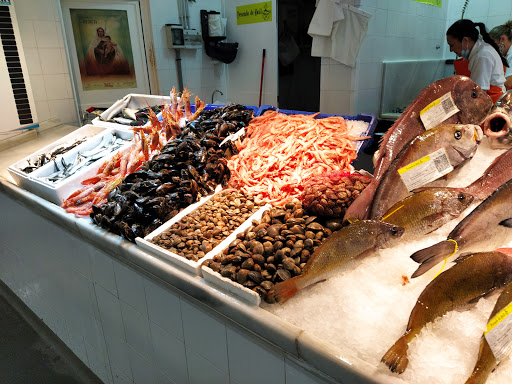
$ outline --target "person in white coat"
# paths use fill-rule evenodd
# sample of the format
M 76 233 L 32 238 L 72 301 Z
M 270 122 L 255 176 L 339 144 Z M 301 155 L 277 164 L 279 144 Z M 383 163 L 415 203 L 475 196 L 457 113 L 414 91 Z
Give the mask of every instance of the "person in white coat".
M 506 80 L 504 85 L 505 85 L 506 90 L 512 89 L 512 49 L 509 48 L 512 46 L 512 20 L 510 20 L 504 24 L 495 27 L 489 32 L 489 36 L 493 39 L 498 46 L 499 50 L 502 55 L 506 57 L 509 66 L 506 70 L 505 75 Z
M 504 83 L 505 83 L 504 68 L 509 66 L 506 59 L 500 55 L 499 50 L 495 42 L 489 36 L 483 23 L 474 23 L 470 20 L 466 19 L 460 19 L 447 29 L 446 38 L 451 51 L 463 58 L 454 62 L 456 74 L 469 76 L 474 82 L 487 92 L 495 103 L 505 90 Z M 477 25 L 480 30 L 480 34 L 477 29 Z

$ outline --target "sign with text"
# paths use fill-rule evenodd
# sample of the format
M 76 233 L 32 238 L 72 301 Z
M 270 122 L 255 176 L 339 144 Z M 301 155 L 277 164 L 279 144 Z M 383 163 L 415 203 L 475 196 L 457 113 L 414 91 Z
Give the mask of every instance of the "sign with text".
M 427 4 L 440 8 L 442 8 L 442 0 L 412 0 L 421 3 Z
M 265 22 L 272 21 L 272 4 L 271 0 L 266 2 L 263 2 L 245 5 L 236 7 L 237 21 L 237 25 Z

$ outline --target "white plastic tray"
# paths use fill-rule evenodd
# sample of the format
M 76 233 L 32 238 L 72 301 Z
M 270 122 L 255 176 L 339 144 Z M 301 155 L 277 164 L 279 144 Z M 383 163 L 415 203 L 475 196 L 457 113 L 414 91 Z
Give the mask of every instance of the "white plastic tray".
M 31 173 L 26 173 L 21 170 L 29 165 L 28 160 L 33 164 L 42 153 L 49 153 L 61 146 L 70 145 L 78 139 L 90 137 L 100 134 L 106 131 L 106 127 L 100 127 L 89 124 L 79 128 L 58 140 L 44 147 L 9 166 L 8 171 L 16 184 L 22 188 L 29 190 L 29 180 L 33 172 L 36 172 L 36 170 Z
M 206 283 L 229 295 L 232 294 L 242 299 L 252 305 L 259 306 L 261 302 L 261 298 L 258 293 L 255 292 L 228 278 L 224 277 L 218 272 L 213 271 L 210 267 L 202 266 L 202 275 Z M 217 252 L 212 257 L 222 252 L 232 241 L 236 239 L 236 235 L 244 231 L 252 225 L 253 220 L 260 220 L 264 212 L 270 209 L 270 205 L 263 206 L 237 229 L 236 233 L 232 234 L 215 249 L 219 248 Z
M 137 94 L 129 94 L 121 99 L 116 101 L 113 105 L 99 115 L 107 121 L 110 115 L 116 115 L 124 108 L 129 108 L 138 109 L 145 108 L 149 106 L 152 107 L 157 105 L 170 104 L 171 100 L 169 96 Z M 92 120 L 92 124 L 105 127 L 129 130 L 130 126 L 121 124 L 104 121 L 97 117 Z
M 195 275 L 201 275 L 201 264 L 206 260 L 211 258 L 225 248 L 229 243 L 235 239 L 237 234 L 247 228 L 263 207 L 252 215 L 224 240 L 220 243 L 204 256 L 197 261 L 193 261 L 172 252 L 150 242 L 156 236 L 170 228 L 174 224 L 203 204 L 217 194 L 223 191 L 219 186 L 214 194 L 204 197 L 196 203 L 192 204 L 183 210 L 177 215 L 144 238 L 137 237 L 135 240 L 137 245 L 164 260 L 186 271 Z
M 28 178 L 24 180 L 24 184 L 23 188 L 55 204 L 59 205 L 72 193 L 84 186 L 80 183 L 84 180 L 95 175 L 101 165 L 119 151 L 123 151 L 130 147 L 133 133 L 125 130 L 109 129 L 103 129 L 103 131 L 84 142 L 62 156 L 67 161 L 76 157 L 77 152 L 86 151 L 95 148 L 102 140 L 105 135 L 111 135 L 115 133 L 126 140 L 130 140 L 120 148 L 97 160 L 93 163 L 65 179 L 61 181 L 53 183 L 40 177 L 52 174 L 55 170 L 55 166 L 53 162 L 47 164 L 29 174 Z M 59 161 L 61 156 L 56 159 Z

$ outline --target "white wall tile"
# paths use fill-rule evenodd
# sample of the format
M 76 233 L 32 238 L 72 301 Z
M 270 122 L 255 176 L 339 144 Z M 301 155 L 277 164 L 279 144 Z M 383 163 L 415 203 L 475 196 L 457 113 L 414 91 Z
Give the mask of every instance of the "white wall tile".
M 65 80 L 67 75 L 63 74 L 44 74 L 44 78 L 48 100 L 55 100 L 68 98 L 68 91 Z
M 111 370 L 112 374 L 113 384 L 131 384 L 134 382 L 129 377 L 124 374 L 121 370 L 116 367 L 112 365 L 111 366 Z
M 33 23 L 35 34 L 36 41 L 38 48 L 59 48 L 62 46 L 61 42 L 61 38 L 58 31 L 57 26 L 57 22 L 53 21 L 34 20 Z
M 203 357 L 190 348 L 186 348 L 188 369 L 190 377 L 190 382 L 196 384 L 229 384 L 229 377 L 227 373 L 221 370 Z
M 65 67 L 61 55 L 61 48 L 39 48 L 39 57 L 43 74 L 61 74 L 65 73 Z
M 118 297 L 118 292 L 115 278 L 113 262 L 112 261 L 112 257 L 97 248 L 92 246 L 88 246 L 87 249 L 89 252 L 91 265 L 92 277 L 94 282 L 100 285 L 109 292 L 116 297 Z
M 182 318 L 181 312 L 180 299 L 178 295 L 172 291 L 155 282 L 149 280 L 145 280 L 145 293 L 147 302 L 149 319 L 182 342 L 184 340 Z
M 18 27 L 20 32 L 21 42 L 24 49 L 29 48 L 33 48 L 37 46 L 36 42 L 34 29 L 33 25 L 33 21 L 31 20 L 18 19 Z
M 63 124 L 75 124 L 78 122 L 74 103 L 74 99 L 57 99 L 55 100 L 49 100 L 48 104 L 50 112 L 50 117 L 58 117 Z
M 131 382 L 133 381 L 133 376 L 131 366 L 129 350 L 129 345 L 122 339 L 105 331 L 104 333 L 108 356 L 112 370 L 113 376 L 115 371 L 118 371 L 125 377 Z M 115 383 L 115 377 L 114 380 Z
M 181 302 L 185 343 L 189 347 L 193 349 L 225 372 L 228 372 L 228 363 L 226 339 L 226 327 L 223 321 L 218 320 L 209 313 L 192 303 L 182 299 Z
M 15 7 L 16 15 L 18 19 L 42 20 L 51 21 L 55 21 L 55 13 L 54 0 L 39 0 L 34 2 L 32 1 L 19 1 L 13 2 Z
M 150 356 L 153 352 L 148 318 L 140 313 L 124 302 L 121 301 L 121 309 L 127 343 L 137 350 L 137 351 L 145 356 Z
M 88 357 L 89 367 L 105 384 L 112 384 L 113 382 L 110 367 L 107 360 L 104 359 L 103 353 L 95 348 L 90 344 L 86 341 L 85 343 Z
M 34 99 L 34 101 L 38 101 L 45 100 L 47 99 L 45 83 L 44 84 L 44 79 L 42 75 L 31 75 L 30 78 L 30 84 L 32 91 Z
M 131 306 L 145 317 L 148 317 L 143 277 L 133 269 L 125 264 L 113 259 L 116 282 L 120 299 Z
M 267 383 L 265 384 L 283 383 L 285 379 L 284 357 L 256 338 L 249 338 L 248 333 L 244 333 L 240 330 L 229 327 L 227 330 L 229 365 L 230 377 L 239 382 L 245 384 L 254 384 Z M 253 363 L 258 360 L 258 364 Z M 265 366 L 265 370 L 260 368 Z
M 40 75 L 43 73 L 41 67 L 41 63 L 39 57 L 39 53 L 37 48 L 25 48 L 24 50 L 24 54 L 27 65 L 27 69 L 30 75 Z
M 121 312 L 121 307 L 119 299 L 111 293 L 98 284 L 94 284 L 99 310 L 100 317 L 105 335 L 106 334 L 112 335 L 122 339 L 122 340 L 126 340 L 124 329 L 123 320 Z
M 154 361 L 157 368 L 160 371 L 177 383 L 181 383 L 185 384 L 189 382 L 187 366 L 187 362 L 184 343 L 165 331 L 154 323 L 150 322 L 152 340 L 154 351 Z
M 130 359 L 130 362 L 133 374 L 133 382 L 136 384 L 145 384 L 154 382 L 153 377 L 153 371 L 152 362 L 148 356 L 141 355 L 138 351 L 133 348 L 134 347 L 129 346 L 128 351 Z
M 48 102 L 45 100 L 41 100 L 43 101 L 35 101 L 35 106 L 37 114 L 38 122 L 41 122 L 47 120 L 51 117 L 52 117 L 50 111 Z

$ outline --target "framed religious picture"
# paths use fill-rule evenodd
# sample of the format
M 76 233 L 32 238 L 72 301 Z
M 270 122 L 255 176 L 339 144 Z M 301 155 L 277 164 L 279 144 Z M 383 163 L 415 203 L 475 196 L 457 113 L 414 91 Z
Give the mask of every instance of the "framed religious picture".
M 83 91 L 107 89 L 116 89 L 137 88 L 137 80 L 135 70 L 127 11 L 123 10 L 93 9 L 70 9 L 70 15 L 73 35 Z

